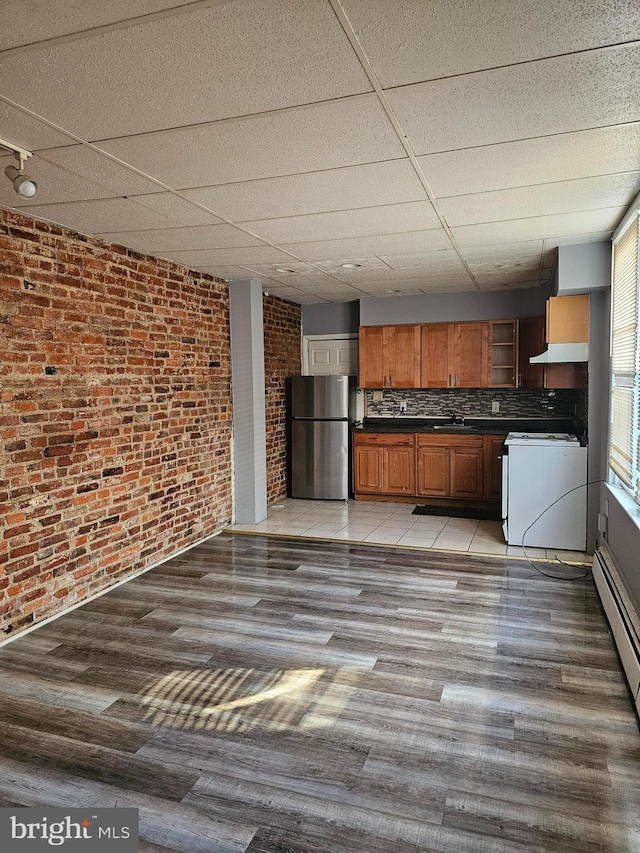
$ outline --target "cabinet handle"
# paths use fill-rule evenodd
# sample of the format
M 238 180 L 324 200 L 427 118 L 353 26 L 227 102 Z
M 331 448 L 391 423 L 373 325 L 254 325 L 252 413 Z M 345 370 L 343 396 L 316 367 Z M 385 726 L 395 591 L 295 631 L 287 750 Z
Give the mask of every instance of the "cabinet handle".
M 392 377 L 390 374 L 389 379 L 389 387 L 392 387 L 393 385 L 392 381 Z
M 453 375 L 449 374 L 448 381 L 448 387 L 451 387 L 452 385 L 452 376 Z
M 455 387 L 458 387 L 458 374 L 455 374 Z
M 386 374 L 383 379 L 383 387 L 387 387 L 387 379 Z

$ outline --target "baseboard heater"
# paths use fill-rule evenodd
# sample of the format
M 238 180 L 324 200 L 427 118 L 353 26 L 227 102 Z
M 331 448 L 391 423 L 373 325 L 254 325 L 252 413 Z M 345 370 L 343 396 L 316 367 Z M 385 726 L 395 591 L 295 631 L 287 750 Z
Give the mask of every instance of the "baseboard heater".
M 640 714 L 640 618 L 621 580 L 612 555 L 606 547 L 600 547 L 594 555 L 592 568 L 594 580 L 604 609 L 611 627 L 620 658 L 628 681 L 636 708 Z

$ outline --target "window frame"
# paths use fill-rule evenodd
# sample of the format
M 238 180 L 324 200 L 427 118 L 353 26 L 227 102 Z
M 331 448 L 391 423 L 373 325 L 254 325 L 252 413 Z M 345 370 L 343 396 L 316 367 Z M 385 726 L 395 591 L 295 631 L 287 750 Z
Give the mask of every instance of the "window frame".
M 636 504 L 640 506 L 640 193 L 617 227 L 612 239 L 613 247 L 611 278 L 611 299 L 609 365 L 610 384 L 609 405 L 609 432 L 607 448 L 608 481 L 623 490 Z M 623 311 L 617 316 L 616 285 L 616 248 L 630 233 L 631 228 L 634 233 L 630 240 L 632 248 L 631 258 L 632 272 L 635 276 L 635 293 L 624 296 L 619 304 L 623 307 L 627 299 L 635 315 L 635 326 L 632 332 L 634 342 L 630 345 L 629 334 L 630 324 L 624 326 L 620 321 Z M 626 432 L 624 444 L 615 428 L 616 411 L 621 412 L 623 436 Z M 616 390 L 631 389 L 631 395 L 616 394 Z M 625 395 L 628 403 L 624 412 Z M 625 276 L 623 270 L 617 280 Z

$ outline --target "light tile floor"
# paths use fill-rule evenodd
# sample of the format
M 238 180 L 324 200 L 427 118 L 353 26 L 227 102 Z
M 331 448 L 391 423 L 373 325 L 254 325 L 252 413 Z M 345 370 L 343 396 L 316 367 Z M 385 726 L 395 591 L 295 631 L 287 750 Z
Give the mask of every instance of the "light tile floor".
M 351 500 L 347 502 L 284 498 L 269 508 L 267 520 L 253 525 L 236 524 L 227 529 L 232 531 L 262 533 L 320 539 L 460 551 L 482 554 L 524 556 L 531 558 L 557 559 L 564 562 L 591 563 L 589 555 L 579 552 L 526 547 L 526 555 L 521 547 L 509 546 L 505 543 L 500 522 L 465 519 L 441 516 L 412 515 L 415 504 L 357 501 Z

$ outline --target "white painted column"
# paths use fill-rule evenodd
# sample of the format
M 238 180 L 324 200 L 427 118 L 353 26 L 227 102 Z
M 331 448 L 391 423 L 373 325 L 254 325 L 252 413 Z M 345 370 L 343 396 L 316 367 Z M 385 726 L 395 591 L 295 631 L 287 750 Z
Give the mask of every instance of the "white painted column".
M 251 280 L 239 280 L 229 282 L 229 297 L 233 418 L 235 521 L 240 524 L 255 524 L 267 518 L 266 443 L 263 313 L 262 283 Z

